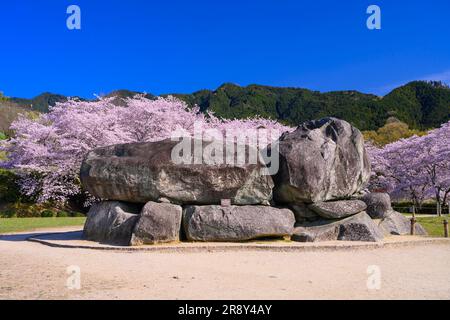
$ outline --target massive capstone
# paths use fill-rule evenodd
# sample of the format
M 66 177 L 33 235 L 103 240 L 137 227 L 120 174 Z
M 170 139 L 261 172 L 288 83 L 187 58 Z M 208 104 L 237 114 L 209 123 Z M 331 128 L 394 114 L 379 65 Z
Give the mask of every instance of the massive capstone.
M 272 177 L 256 151 L 247 146 L 232 144 L 222 144 L 216 145 L 217 141 L 205 141 L 191 140 L 186 144 L 192 148 L 186 153 L 185 145 L 171 140 L 110 146 L 94 150 L 87 155 L 82 164 L 80 176 L 84 188 L 102 201 L 91 208 L 84 229 L 85 239 L 120 245 L 136 245 L 175 242 L 185 237 L 191 241 L 243 241 L 262 238 L 292 236 L 292 240 L 310 242 L 336 240 L 359 241 L 381 241 L 384 236 L 409 234 L 411 225 L 408 218 L 392 210 L 388 194 L 361 194 L 370 176 L 370 168 L 361 133 L 345 121 L 332 118 L 320 120 L 307 122 L 291 133 L 285 133 L 270 151 L 271 165 L 280 169 Z M 416 223 L 415 235 L 425 235 L 426 231 Z M 280 159 L 278 167 L 274 153 L 279 151 Z M 275 178 L 275 201 L 271 202 Z
M 167 201 L 177 204 L 220 204 L 222 199 L 230 199 L 232 204 L 245 205 L 268 204 L 272 197 L 273 182 L 271 176 L 267 174 L 265 165 L 259 161 L 253 162 L 249 160 L 242 164 L 229 164 L 226 157 L 238 158 L 238 145 L 226 144 L 221 163 L 208 164 L 201 161 L 196 164 L 194 160 L 195 152 L 191 155 L 181 154 L 186 157 L 184 163 L 173 161 L 172 153 L 176 151 L 180 146 L 179 142 L 168 139 L 164 141 L 115 145 L 96 149 L 90 152 L 82 163 L 80 175 L 84 188 L 95 197 L 110 200 L 116 200 L 139 203 L 145 203 L 149 201 Z M 201 150 L 205 154 L 212 149 L 207 149 L 211 142 L 201 141 Z M 247 160 L 251 149 L 247 146 L 245 150 Z M 192 139 L 191 148 L 197 142 Z
M 300 125 L 294 132 L 287 132 L 282 135 L 279 142 L 280 166 L 278 173 L 274 177 L 275 187 L 274 194 L 275 200 L 280 203 L 308 203 L 348 198 L 362 189 L 370 178 L 370 163 L 364 145 L 363 137 L 360 131 L 344 121 L 334 118 L 327 118 L 319 120 L 310 121 Z

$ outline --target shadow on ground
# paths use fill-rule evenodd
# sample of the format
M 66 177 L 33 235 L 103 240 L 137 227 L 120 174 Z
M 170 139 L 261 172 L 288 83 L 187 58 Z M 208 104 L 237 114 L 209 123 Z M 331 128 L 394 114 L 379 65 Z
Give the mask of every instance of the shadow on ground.
M 82 230 L 78 231 L 63 232 L 55 233 L 50 232 L 42 233 L 37 232 L 33 233 L 16 234 L 8 235 L 0 235 L 0 241 L 5 241 L 16 242 L 25 241 L 31 237 L 38 238 L 41 240 L 48 240 L 65 241 L 82 240 Z

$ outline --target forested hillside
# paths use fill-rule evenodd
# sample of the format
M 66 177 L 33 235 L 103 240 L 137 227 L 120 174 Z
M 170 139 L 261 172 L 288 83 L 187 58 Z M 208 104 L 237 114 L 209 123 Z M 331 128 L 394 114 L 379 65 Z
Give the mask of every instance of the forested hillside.
M 307 120 L 330 116 L 337 117 L 348 121 L 362 130 L 376 130 L 384 126 L 388 118 L 394 117 L 407 124 L 410 128 L 423 130 L 436 127 L 450 120 L 450 88 L 440 82 L 434 82 L 415 81 L 396 89 L 383 97 L 352 91 L 321 92 L 298 88 L 286 88 L 255 85 L 251 85 L 244 87 L 232 84 L 224 84 L 216 90 L 203 90 L 190 94 L 171 93 L 187 102 L 190 106 L 198 105 L 202 111 L 211 110 L 221 117 L 228 118 L 244 118 L 258 115 L 262 117 L 275 119 L 294 126 Z M 5 126 L 14 118 L 14 112 L 22 110 L 32 110 L 40 112 L 47 112 L 49 107 L 60 101 L 66 101 L 66 96 L 45 93 L 32 99 L 10 98 L 7 103 L 0 101 L 0 131 L 5 130 Z M 107 96 L 116 96 L 122 98 L 130 97 L 138 93 L 126 90 L 113 91 Z M 148 98 L 155 97 L 147 93 Z
M 213 110 L 217 115 L 227 118 L 239 118 L 251 116 L 258 114 L 264 117 L 269 117 L 280 120 L 291 125 L 296 125 L 306 120 L 315 119 L 327 116 L 334 116 L 348 121 L 362 130 L 375 130 L 385 125 L 387 118 L 394 117 L 408 124 L 411 128 L 424 129 L 436 127 L 450 119 L 450 88 L 439 82 L 433 82 L 415 81 L 394 90 L 384 97 L 379 97 L 354 91 L 341 91 L 322 93 L 305 89 L 291 88 L 282 88 L 254 85 L 243 87 L 231 84 L 226 84 L 213 91 L 203 90 L 190 95 L 176 95 L 192 105 L 196 104 L 200 106 L 202 110 Z

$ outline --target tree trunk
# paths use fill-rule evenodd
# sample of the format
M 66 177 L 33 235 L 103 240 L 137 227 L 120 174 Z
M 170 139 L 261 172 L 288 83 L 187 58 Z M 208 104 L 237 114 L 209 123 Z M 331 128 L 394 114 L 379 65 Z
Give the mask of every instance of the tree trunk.
M 438 216 L 441 217 L 441 204 L 440 189 L 435 187 L 435 191 L 436 207 L 436 211 Z
M 442 215 L 441 204 L 438 200 L 436 206 L 437 210 L 437 214 L 440 218 Z
M 446 189 L 443 198 L 443 204 L 444 206 L 447 205 L 447 209 L 448 209 L 447 213 L 450 214 L 450 204 L 448 203 L 447 202 L 448 196 L 450 192 L 450 189 Z

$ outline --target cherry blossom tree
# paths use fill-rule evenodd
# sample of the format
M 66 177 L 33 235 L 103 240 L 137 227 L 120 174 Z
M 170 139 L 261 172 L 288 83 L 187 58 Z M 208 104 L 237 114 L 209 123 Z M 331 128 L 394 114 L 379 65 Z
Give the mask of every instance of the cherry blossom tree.
M 432 130 L 426 135 L 420 137 L 416 136 L 406 139 L 402 139 L 381 148 L 368 144 L 367 149 L 371 158 L 373 167 L 373 172 L 371 182 L 371 189 L 383 188 L 391 194 L 395 198 L 410 198 L 415 204 L 419 205 L 427 198 L 434 198 L 439 206 L 445 205 L 450 194 L 450 122 L 436 129 Z
M 373 191 L 385 191 L 390 193 L 391 197 L 395 199 L 410 198 L 416 205 L 420 206 L 427 194 L 429 187 L 429 180 L 427 174 L 424 174 L 420 167 L 411 163 L 411 159 L 414 159 L 414 155 L 417 151 L 417 147 L 412 139 L 403 139 L 381 148 L 370 146 L 367 149 L 371 159 L 372 165 L 372 175 L 370 189 Z
M 115 103 L 116 98 L 102 98 L 94 102 L 74 100 L 56 104 L 49 112 L 32 119 L 23 115 L 10 126 L 16 134 L 0 148 L 8 154 L 7 160 L 0 163 L 2 167 L 13 168 L 21 177 L 21 189 L 26 195 L 34 197 L 40 202 L 50 201 L 65 202 L 70 198 L 83 193 L 79 179 L 79 170 L 82 160 L 90 150 L 99 147 L 123 143 L 155 141 L 170 138 L 173 133 L 181 131 L 193 135 L 194 126 L 200 124 L 205 129 L 216 128 L 222 132 L 235 130 L 237 135 L 243 130 L 251 128 L 255 129 L 263 127 L 274 132 L 272 139 L 277 139 L 279 134 L 291 129 L 275 121 L 257 118 L 242 120 L 225 120 L 217 118 L 211 113 L 201 113 L 198 108 L 190 108 L 182 101 L 173 97 L 149 99 L 139 95 L 132 98 L 126 99 L 124 103 Z
M 450 122 L 441 126 L 440 128 L 432 130 L 427 136 L 422 137 L 423 151 L 417 161 L 422 161 L 430 180 L 436 201 L 440 207 L 446 204 L 450 193 Z

